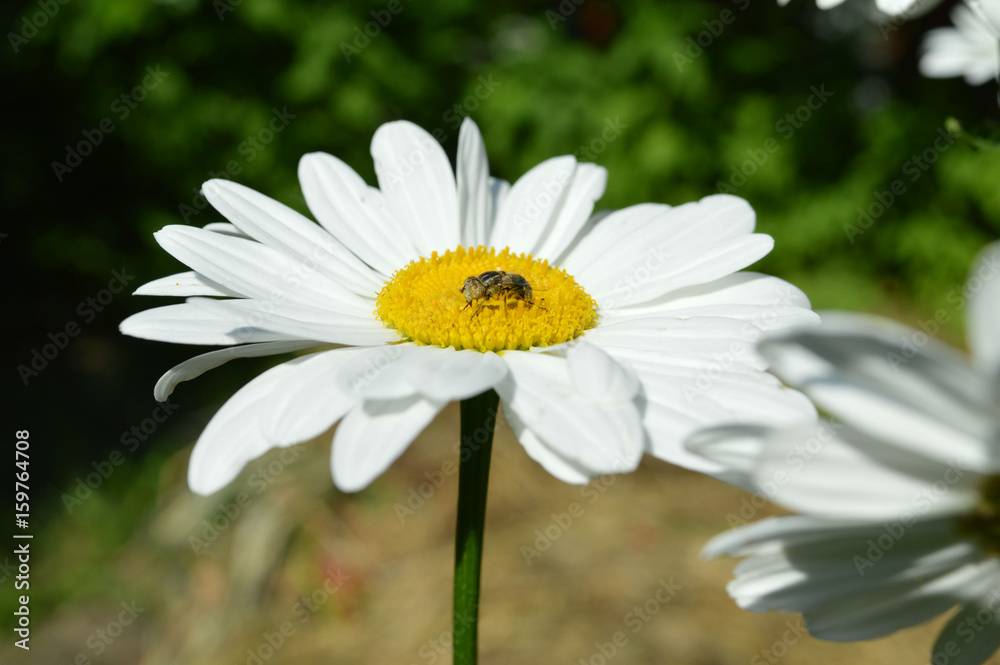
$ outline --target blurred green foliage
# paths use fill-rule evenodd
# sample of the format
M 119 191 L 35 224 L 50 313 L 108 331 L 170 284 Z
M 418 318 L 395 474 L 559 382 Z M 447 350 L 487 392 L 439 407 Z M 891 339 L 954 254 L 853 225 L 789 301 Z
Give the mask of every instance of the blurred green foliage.
M 122 338 L 115 327 L 127 315 L 151 305 L 147 300 L 118 295 L 48 368 L 25 384 L 14 369 L 69 321 L 78 320 L 77 306 L 105 286 L 115 268 L 136 275 L 129 289 L 181 267 L 154 243 L 152 232 L 167 224 L 221 221 L 196 195 L 201 182 L 224 171 L 236 180 L 305 211 L 295 172 L 300 155 L 317 149 L 338 155 L 374 183 L 367 143 L 381 122 L 406 117 L 434 132 L 453 156 L 460 117 L 471 114 L 483 130 L 494 174 L 512 180 L 544 158 L 570 152 L 610 169 L 608 191 L 598 207 L 619 207 L 647 201 L 681 204 L 725 189 L 747 198 L 757 210 L 760 230 L 775 236 L 776 250 L 758 266 L 802 286 L 817 307 L 879 311 L 914 323 L 945 307 L 950 323 L 942 338 L 961 344 L 961 308 L 947 298 L 961 284 L 974 253 L 1000 234 L 1000 153 L 959 140 L 934 148 L 949 115 L 977 136 L 993 134 L 998 111 L 995 84 L 971 89 L 962 80 L 922 80 L 916 70 L 919 38 L 929 28 L 946 22 L 947 6 L 883 35 L 858 1 L 824 13 L 805 0 L 780 8 L 771 0 L 584 1 L 475 3 L 470 0 L 383 0 L 324 3 L 301 0 L 114 0 L 106 3 L 69 0 L 25 38 L 42 7 L 36 0 L 4 9 L 8 40 L 3 56 L 7 120 L 0 129 L 8 160 L 2 174 L 6 284 L 17 318 L 10 341 L 13 413 L 37 430 L 38 476 L 49 485 L 36 508 L 66 520 L 61 496 L 155 407 L 150 392 L 159 373 L 197 350 Z M 174 452 L 190 442 L 219 403 L 264 365 L 247 359 L 181 387 L 175 399 L 187 408 L 150 437 L 148 447 Z M 85 515 L 129 497 L 152 497 L 135 489 L 145 446 L 99 489 Z M 86 523 L 113 544 L 142 511 L 105 511 Z M 92 151 L 67 172 L 57 167 L 88 142 Z M 885 205 L 897 179 L 906 191 Z M 868 228 L 860 226 L 860 209 L 872 216 Z

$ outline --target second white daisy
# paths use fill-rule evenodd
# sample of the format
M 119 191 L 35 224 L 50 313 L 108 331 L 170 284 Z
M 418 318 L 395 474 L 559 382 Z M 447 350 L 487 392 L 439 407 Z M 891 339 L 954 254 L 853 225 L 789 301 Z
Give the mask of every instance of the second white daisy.
M 971 85 L 980 85 L 996 78 L 1000 69 L 1000 3 L 995 0 L 973 0 L 967 3 L 955 5 L 950 14 L 955 27 L 938 28 L 929 32 L 925 38 L 922 46 L 923 52 L 919 65 L 921 73 L 925 76 L 935 78 L 945 78 L 961 76 Z
M 972 363 L 926 333 L 872 317 L 825 315 L 823 325 L 766 342 L 763 349 L 778 375 L 813 398 L 834 420 L 784 428 L 728 427 L 696 435 L 688 444 L 694 450 L 728 464 L 732 481 L 801 514 L 771 518 L 722 534 L 707 545 L 705 554 L 742 556 L 727 590 L 740 606 L 755 611 L 801 612 L 812 635 L 834 641 L 870 640 L 923 622 L 959 606 L 933 646 L 931 663 L 979 665 L 1000 645 L 1000 495 L 1000 243 L 982 253 L 967 282 L 969 345 L 973 352 Z

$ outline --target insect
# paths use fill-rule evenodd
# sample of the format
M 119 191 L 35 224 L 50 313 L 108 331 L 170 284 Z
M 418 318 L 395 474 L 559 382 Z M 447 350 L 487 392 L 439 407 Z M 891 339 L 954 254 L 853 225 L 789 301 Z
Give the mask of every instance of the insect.
M 544 309 L 540 305 L 536 305 L 533 299 L 533 292 L 530 283 L 521 275 L 500 270 L 482 272 L 479 276 L 471 276 L 467 278 L 459 290 L 465 297 L 467 301 L 466 309 L 472 305 L 473 300 L 481 300 L 474 311 L 473 317 L 477 315 L 482 307 L 489 298 L 499 295 L 503 296 L 505 306 L 509 297 L 521 300 L 530 305 L 534 305 Z

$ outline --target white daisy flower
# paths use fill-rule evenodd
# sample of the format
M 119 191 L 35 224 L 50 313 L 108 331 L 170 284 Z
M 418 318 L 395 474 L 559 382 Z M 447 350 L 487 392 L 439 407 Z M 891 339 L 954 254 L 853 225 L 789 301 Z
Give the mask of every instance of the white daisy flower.
M 978 85 L 996 79 L 1000 70 L 1000 0 L 984 0 L 958 4 L 952 9 L 951 16 L 954 28 L 937 28 L 927 33 L 922 46 L 923 51 L 919 64 L 920 71 L 925 77 L 944 78 L 963 76 L 969 85 Z
M 802 613 L 812 635 L 837 642 L 878 638 L 960 606 L 934 645 L 931 662 L 962 665 L 982 663 L 1000 644 L 1000 447 L 1000 248 L 997 242 L 981 254 L 965 288 L 972 362 L 932 338 L 941 319 L 930 319 L 918 331 L 873 317 L 824 315 L 822 326 L 765 342 L 761 348 L 778 375 L 811 397 L 833 420 L 784 428 L 728 427 L 695 435 L 687 446 L 715 460 L 727 460 L 737 483 L 801 514 L 767 519 L 725 533 L 708 543 L 705 554 L 748 557 L 738 565 L 728 591 L 741 607 L 760 612 L 771 610 Z
M 891 16 L 910 18 L 924 14 L 938 4 L 942 0 L 875 0 L 875 5 L 878 10 Z M 817 7 L 822 10 L 828 10 L 841 5 L 846 0 L 816 0 Z M 790 0 L 777 0 L 780 7 L 788 4 Z
M 248 462 L 272 448 L 293 445 L 318 436 L 342 419 L 333 440 L 332 475 L 340 490 L 359 491 L 384 471 L 446 404 L 495 389 L 525 451 L 558 479 L 577 484 L 603 473 L 634 470 L 645 452 L 680 465 L 711 471 L 718 467 L 682 449 L 682 440 L 699 427 L 729 421 L 790 422 L 815 412 L 808 400 L 768 375 L 752 344 L 761 334 L 816 319 L 801 291 L 778 278 L 739 271 L 770 252 L 772 238 L 754 233 L 755 215 L 746 200 L 722 194 L 680 206 L 641 204 L 598 217 L 591 214 L 606 185 L 606 169 L 564 155 L 540 163 L 512 185 L 490 177 L 483 140 L 476 125 L 467 119 L 460 132 L 456 172 L 432 135 L 409 122 L 388 122 L 375 133 L 371 148 L 380 188 L 369 187 L 348 165 L 327 153 L 306 154 L 298 173 L 306 200 L 319 225 L 278 202 L 228 180 L 209 180 L 202 189 L 208 201 L 232 223 L 204 227 L 168 226 L 155 235 L 159 244 L 192 269 L 139 287 L 137 295 L 190 296 L 186 302 L 141 312 L 121 323 L 125 335 L 170 342 L 228 347 L 195 357 L 168 371 L 155 386 L 155 398 L 164 401 L 176 385 L 235 358 L 314 350 L 264 372 L 231 397 L 209 423 L 194 447 L 189 470 L 190 488 L 205 495 L 226 486 Z M 483 295 L 465 280 L 493 271 L 491 291 Z

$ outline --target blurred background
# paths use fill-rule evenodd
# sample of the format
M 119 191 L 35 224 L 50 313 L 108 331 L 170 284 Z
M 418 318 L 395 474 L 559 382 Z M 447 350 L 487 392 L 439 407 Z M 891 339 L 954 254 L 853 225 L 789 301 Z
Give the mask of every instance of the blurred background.
M 298 0 L 33 0 L 4 6 L 3 90 L 0 264 L 7 287 L 5 436 L 30 431 L 31 652 L 13 648 L 16 561 L 10 545 L 0 555 L 0 661 L 7 663 L 379 663 L 450 663 L 450 593 L 456 477 L 445 474 L 458 435 L 458 408 L 449 408 L 386 475 L 357 496 L 333 491 L 328 470 L 329 437 L 256 462 L 228 490 L 209 498 L 194 497 L 185 486 L 186 462 L 193 442 L 219 404 L 274 360 L 241 360 L 179 387 L 166 408 L 153 401 L 152 386 L 163 371 L 202 350 L 121 337 L 116 325 L 153 301 L 128 295 L 142 283 L 183 269 L 154 243 L 152 233 L 166 224 L 222 221 L 197 193 L 203 180 L 225 174 L 305 212 L 295 172 L 301 154 L 319 150 L 336 154 L 374 183 L 368 142 L 380 123 L 403 117 L 430 129 L 453 157 L 460 120 L 470 114 L 482 128 L 494 174 L 512 180 L 546 157 L 566 153 L 607 166 L 611 178 L 599 209 L 650 201 L 678 204 L 724 190 L 749 199 L 777 248 L 756 267 L 802 286 L 817 307 L 872 311 L 920 326 L 947 343 L 963 344 L 962 284 L 974 253 L 1000 233 L 1000 152 L 946 126 L 992 140 L 997 136 L 997 86 L 921 78 L 916 67 L 923 33 L 948 22 L 949 2 L 909 22 L 872 18 L 867 0 L 822 13 L 808 0 L 780 8 L 771 0 L 482 2 L 462 0 L 385 0 L 321 3 Z M 804 636 L 799 617 L 742 613 L 724 593 L 733 561 L 701 562 L 703 542 L 729 525 L 775 512 L 733 489 L 651 459 L 631 475 L 580 488 L 561 484 L 536 466 L 503 426 L 496 442 L 487 524 L 481 643 L 483 663 L 926 663 L 939 622 L 874 642 L 841 646 Z M 583 516 L 559 527 L 573 502 L 583 505 Z

